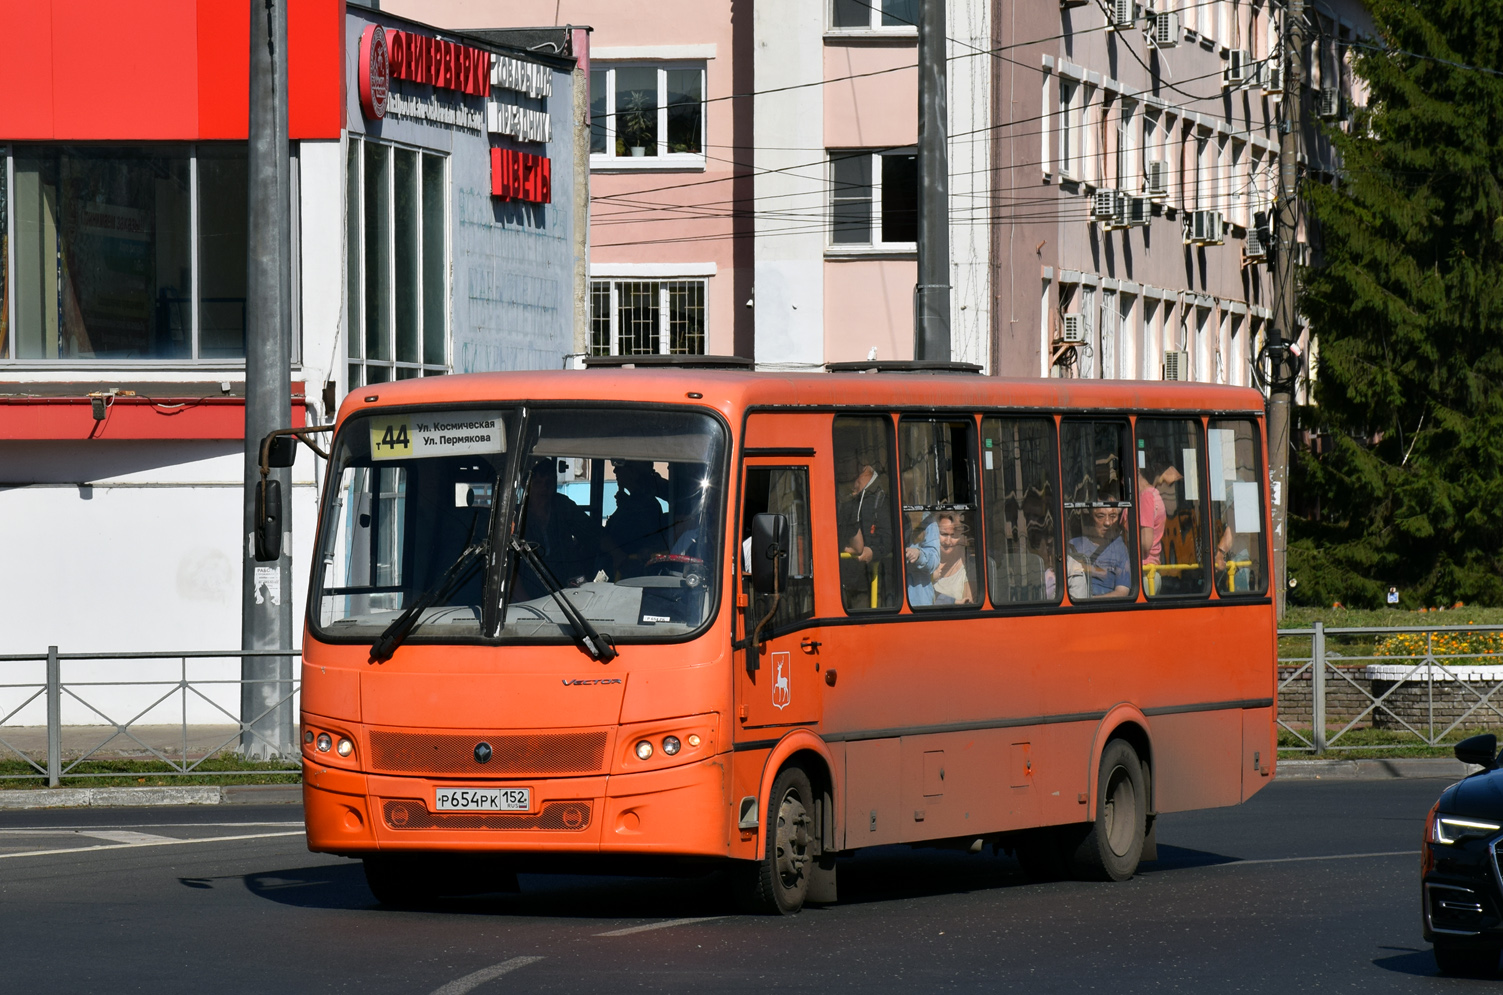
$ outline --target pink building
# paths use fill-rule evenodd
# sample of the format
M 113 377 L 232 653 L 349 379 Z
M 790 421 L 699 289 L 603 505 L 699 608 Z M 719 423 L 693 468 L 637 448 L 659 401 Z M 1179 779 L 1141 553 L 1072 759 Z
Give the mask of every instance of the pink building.
M 1165 0 L 1100 4 L 1074 0 L 948 0 L 952 357 L 1005 374 L 1247 382 L 1273 312 L 1272 276 L 1258 222 L 1275 199 L 1284 69 L 1279 62 L 1282 7 L 1269 0 Z M 832 361 L 911 358 L 916 252 L 917 0 L 673 0 L 631 5 L 595 0 L 526 4 L 481 0 L 383 0 L 383 7 L 461 28 L 552 20 L 591 26 L 591 311 L 593 352 L 735 352 L 767 368 L 815 370 Z M 1311 16 L 1305 68 L 1307 116 L 1337 119 L 1354 98 L 1346 48 L 1369 24 L 1357 0 L 1338 0 Z M 1306 167 L 1317 176 L 1331 158 L 1310 127 Z

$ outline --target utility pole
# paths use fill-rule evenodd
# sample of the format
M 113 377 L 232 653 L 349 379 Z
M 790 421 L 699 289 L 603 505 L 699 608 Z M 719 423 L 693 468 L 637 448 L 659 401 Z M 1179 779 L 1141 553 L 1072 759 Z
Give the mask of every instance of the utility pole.
M 1297 231 L 1298 155 L 1302 137 L 1303 83 L 1303 0 L 1286 0 L 1281 50 L 1286 76 L 1280 139 L 1280 178 L 1275 223 L 1276 256 L 1275 289 L 1277 306 L 1267 345 L 1270 366 L 1267 421 L 1273 540 L 1272 591 L 1279 618 L 1284 614 L 1287 591 L 1287 542 L 1288 468 L 1290 449 L 1290 412 L 1297 368 L 1290 350 L 1299 337 L 1295 247 Z
M 285 531 L 279 560 L 263 565 L 254 559 L 255 497 L 259 481 L 259 444 L 267 433 L 290 423 L 291 284 L 290 263 L 290 164 L 287 119 L 287 0 L 251 0 L 248 171 L 248 261 L 246 317 L 246 371 L 242 615 L 242 650 L 291 650 L 293 634 L 290 531 Z M 292 657 L 242 657 L 241 722 L 245 724 L 239 748 L 246 756 L 291 756 L 299 751 L 293 735 Z M 290 470 L 272 470 L 290 504 Z
M 918 35 L 918 144 L 917 167 L 919 191 L 917 234 L 917 285 L 915 289 L 915 360 L 951 361 L 950 320 L 950 256 L 948 206 L 946 17 L 944 0 L 920 0 Z

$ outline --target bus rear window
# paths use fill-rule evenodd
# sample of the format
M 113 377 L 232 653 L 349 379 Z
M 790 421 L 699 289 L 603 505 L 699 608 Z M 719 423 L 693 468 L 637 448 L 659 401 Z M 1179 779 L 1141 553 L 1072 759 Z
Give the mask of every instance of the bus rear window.
M 1267 590 L 1267 572 L 1265 564 L 1259 438 L 1254 422 L 1240 420 L 1211 419 L 1207 436 L 1207 458 L 1213 544 L 1214 577 L 1217 590 L 1223 597 L 1260 595 Z

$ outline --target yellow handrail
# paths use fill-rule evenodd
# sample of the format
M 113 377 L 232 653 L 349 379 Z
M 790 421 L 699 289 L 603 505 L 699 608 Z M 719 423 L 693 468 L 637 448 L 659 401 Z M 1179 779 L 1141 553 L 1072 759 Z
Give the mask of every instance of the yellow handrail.
M 1141 567 L 1145 575 L 1144 582 L 1147 596 L 1154 596 L 1158 594 L 1160 579 L 1158 575 L 1160 571 L 1180 571 L 1186 569 L 1199 569 L 1199 563 L 1174 563 L 1166 564 L 1142 563 Z
M 879 608 L 879 576 L 877 572 L 873 571 L 870 587 L 870 607 L 874 609 Z M 840 559 L 857 559 L 856 555 L 851 553 L 842 551 L 840 555 Z
M 1235 593 L 1235 573 L 1237 569 L 1245 567 L 1251 568 L 1252 564 L 1252 560 L 1226 560 L 1227 578 L 1227 593 Z

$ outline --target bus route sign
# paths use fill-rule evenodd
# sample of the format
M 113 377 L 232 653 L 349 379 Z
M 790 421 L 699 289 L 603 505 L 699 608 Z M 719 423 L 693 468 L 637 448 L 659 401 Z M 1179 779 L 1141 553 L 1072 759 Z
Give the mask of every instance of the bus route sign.
M 493 411 L 453 411 L 449 412 L 424 412 L 370 419 L 371 459 L 388 460 L 505 452 L 505 429 L 501 413 Z

